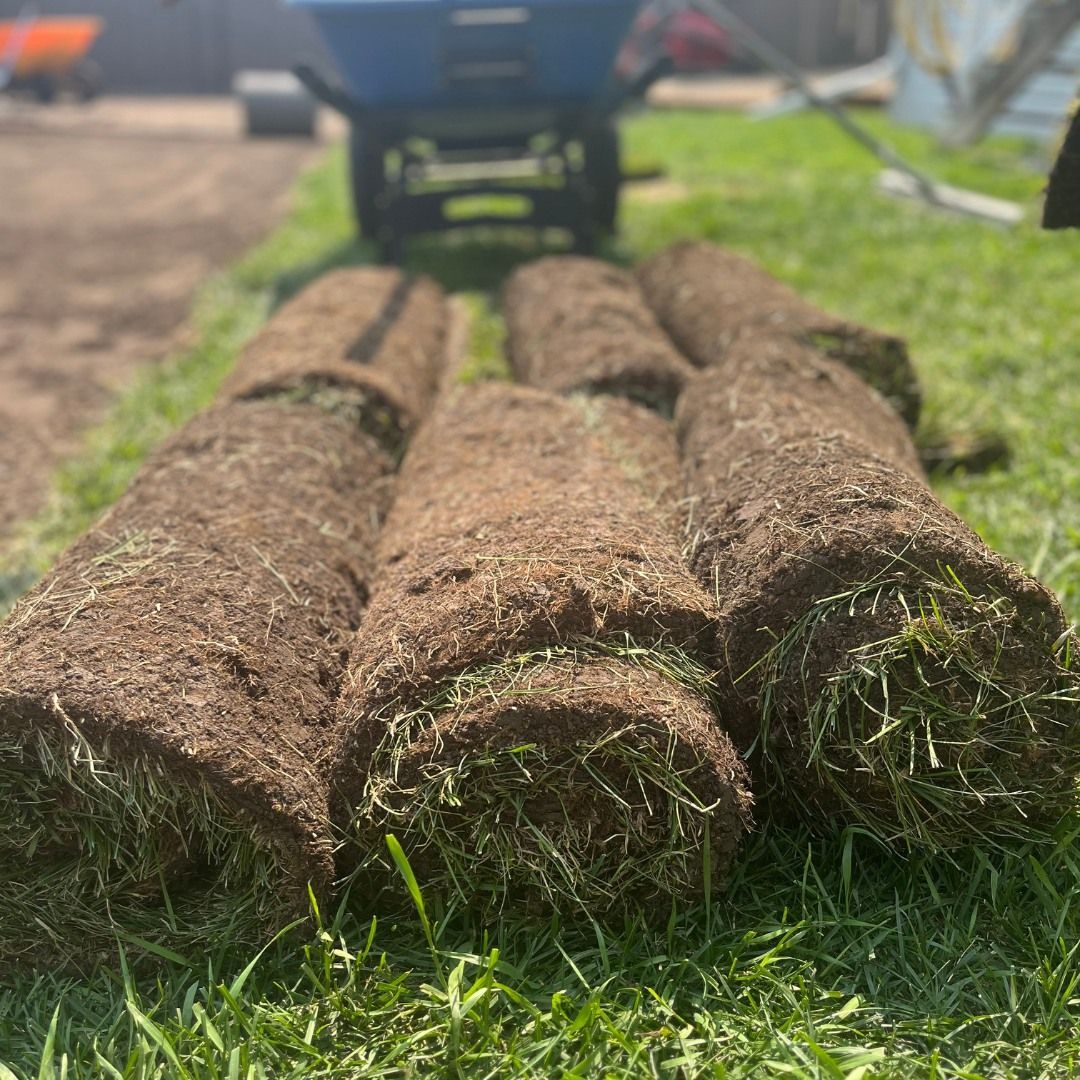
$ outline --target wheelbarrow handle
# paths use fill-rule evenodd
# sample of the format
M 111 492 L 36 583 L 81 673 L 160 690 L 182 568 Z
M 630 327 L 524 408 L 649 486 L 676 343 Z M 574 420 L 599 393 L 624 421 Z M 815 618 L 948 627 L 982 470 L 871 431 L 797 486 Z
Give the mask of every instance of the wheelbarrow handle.
M 363 119 L 367 112 L 364 106 L 351 97 L 339 83 L 331 82 L 311 65 L 306 63 L 298 63 L 293 68 L 294 75 L 316 99 L 330 107 L 352 121 Z

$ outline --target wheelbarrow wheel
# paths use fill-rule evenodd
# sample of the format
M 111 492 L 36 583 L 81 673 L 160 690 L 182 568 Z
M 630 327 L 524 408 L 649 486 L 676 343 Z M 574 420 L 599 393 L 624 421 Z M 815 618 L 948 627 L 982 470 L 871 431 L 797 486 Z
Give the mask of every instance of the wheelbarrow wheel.
M 103 83 L 103 75 L 100 65 L 90 58 L 84 58 L 73 67 L 66 80 L 66 88 L 78 102 L 86 103 L 91 101 L 100 95 Z
M 42 104 L 52 104 L 58 96 L 59 88 L 56 78 L 50 74 L 44 73 L 33 77 L 28 82 L 28 87 L 38 102 Z
M 583 141 L 584 171 L 590 194 L 590 207 L 592 220 L 601 231 L 609 233 L 615 231 L 620 190 L 622 179 L 618 130 L 614 122 L 610 122 L 592 129 L 586 134 Z
M 359 234 L 362 239 L 377 240 L 381 230 L 381 216 L 379 198 L 385 186 L 384 150 L 377 137 L 353 123 L 350 130 L 349 149 L 351 182 L 354 210 Z

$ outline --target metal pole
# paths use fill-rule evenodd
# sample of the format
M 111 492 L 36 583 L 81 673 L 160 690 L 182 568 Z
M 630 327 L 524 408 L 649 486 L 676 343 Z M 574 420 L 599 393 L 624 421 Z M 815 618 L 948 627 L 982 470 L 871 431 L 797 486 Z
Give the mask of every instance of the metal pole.
M 801 68 L 719 0 L 690 0 L 690 6 L 695 8 L 724 28 L 745 47 L 771 68 L 787 76 L 812 105 L 828 114 L 845 132 L 891 168 L 909 177 L 917 187 L 922 197 L 931 204 L 945 207 L 949 205 L 932 179 L 905 160 L 890 147 L 861 126 L 838 104 L 817 93 Z

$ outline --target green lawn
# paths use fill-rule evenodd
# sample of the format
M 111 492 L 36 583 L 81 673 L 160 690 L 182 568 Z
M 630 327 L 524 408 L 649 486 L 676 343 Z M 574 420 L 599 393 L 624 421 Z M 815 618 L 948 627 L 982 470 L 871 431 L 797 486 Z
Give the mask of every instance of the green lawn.
M 1063 825 L 1057 845 L 1010 852 L 965 851 L 952 860 L 898 857 L 857 831 L 766 829 L 748 846 L 728 891 L 709 905 L 656 912 L 634 924 L 606 924 L 602 912 L 539 923 L 513 913 L 484 924 L 426 892 L 419 908 L 403 889 L 398 913 L 323 912 L 321 930 L 271 944 L 260 957 L 192 955 L 137 981 L 118 951 L 117 968 L 83 983 L 47 973 L 21 976 L 0 987 L 0 1053 L 18 1076 L 561 1076 L 1068 1077 L 1080 1072 L 1080 822 Z M 925 438 L 984 428 L 1002 432 L 1012 448 L 1008 467 L 940 482 L 939 491 L 995 546 L 1039 572 L 1076 613 L 1080 608 L 1080 350 L 1080 235 L 1042 234 L 1033 224 L 1040 178 L 1022 167 L 1024 148 L 1001 141 L 959 157 L 938 155 L 920 135 L 889 131 L 896 143 L 943 178 L 1031 204 L 1033 221 L 1013 232 L 942 216 L 874 194 L 875 165 L 817 116 L 758 123 L 725 115 L 643 115 L 625 125 L 630 160 L 664 162 L 666 182 L 629 193 L 614 258 L 630 261 L 684 235 L 709 237 L 752 255 L 822 305 L 909 337 L 926 387 Z M 189 353 L 134 387 L 80 461 L 59 475 L 54 506 L 30 527 L 0 581 L 11 593 L 121 490 L 150 444 L 210 398 L 238 345 L 279 298 L 327 265 L 370 257 L 350 244 L 340 155 L 302 180 L 290 221 L 231 272 L 207 286 L 197 308 L 203 338 Z M 411 261 L 481 303 L 509 266 L 537 249 L 529 244 L 440 241 L 415 245 Z M 487 318 L 477 338 L 490 365 L 496 326 Z

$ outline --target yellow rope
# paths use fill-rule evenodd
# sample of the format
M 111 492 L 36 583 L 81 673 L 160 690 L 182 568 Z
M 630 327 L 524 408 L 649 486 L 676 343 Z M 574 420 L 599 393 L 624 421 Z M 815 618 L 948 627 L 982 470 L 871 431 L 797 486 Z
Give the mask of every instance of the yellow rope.
M 965 0 L 893 0 L 893 12 L 894 26 L 908 53 L 920 67 L 932 74 L 944 76 L 955 72 L 958 64 L 955 48 L 949 30 L 947 16 L 950 11 L 961 10 L 965 7 Z
M 950 13 L 963 11 L 969 7 L 969 0 L 892 0 L 893 24 L 908 53 L 920 67 L 932 74 L 943 76 L 955 74 L 958 64 L 955 47 L 950 34 L 948 17 Z M 1003 62 L 1014 54 L 1020 43 L 1022 21 L 1018 19 L 995 43 L 988 56 L 995 62 Z

